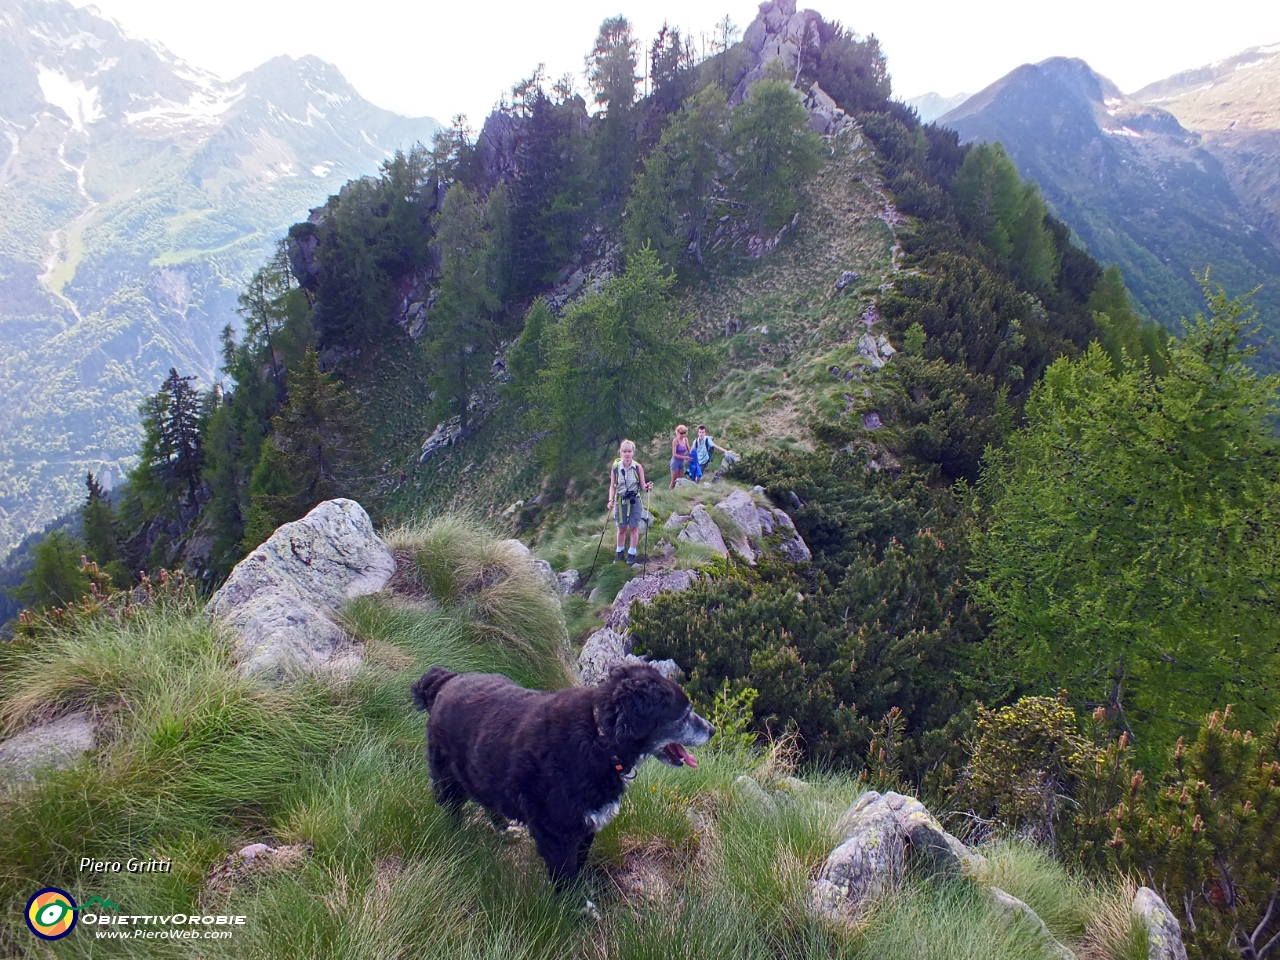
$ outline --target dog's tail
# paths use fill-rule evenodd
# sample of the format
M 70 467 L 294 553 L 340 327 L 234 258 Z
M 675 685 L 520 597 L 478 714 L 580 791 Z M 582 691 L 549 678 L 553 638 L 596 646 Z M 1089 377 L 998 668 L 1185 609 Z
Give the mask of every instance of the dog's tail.
M 458 674 L 437 665 L 431 667 L 411 688 L 415 705 L 418 710 L 429 711 L 442 687 Z

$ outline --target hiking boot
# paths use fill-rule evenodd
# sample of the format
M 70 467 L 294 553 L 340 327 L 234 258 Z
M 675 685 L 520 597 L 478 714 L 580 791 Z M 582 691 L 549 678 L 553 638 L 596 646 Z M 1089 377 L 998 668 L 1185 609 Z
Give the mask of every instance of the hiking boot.
M 626 562 L 628 566 L 634 566 L 638 561 L 638 555 L 634 553 L 628 553 L 627 555 Z
M 617 549 L 614 563 L 623 561 L 624 555 L 624 549 Z

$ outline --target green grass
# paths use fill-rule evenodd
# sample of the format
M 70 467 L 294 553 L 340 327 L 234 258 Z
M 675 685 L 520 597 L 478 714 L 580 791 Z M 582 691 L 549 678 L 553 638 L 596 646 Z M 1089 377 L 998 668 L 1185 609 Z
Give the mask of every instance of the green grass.
M 0 712 L 8 732 L 72 709 L 92 709 L 103 719 L 104 745 L 71 768 L 0 793 L 0 953 L 42 956 L 173 956 L 174 945 L 160 941 L 96 942 L 85 929 L 52 947 L 36 943 L 19 919 L 27 897 L 45 884 L 110 899 L 131 915 L 205 911 L 248 916 L 232 940 L 200 943 L 200 957 L 343 958 L 771 958 L 1044 958 L 1044 947 L 991 909 L 981 888 L 914 879 L 856 928 L 832 927 L 806 912 L 807 884 L 835 843 L 834 824 L 864 787 L 848 773 L 813 772 L 784 790 L 787 759 L 701 749 L 696 770 L 647 763 L 592 853 L 592 867 L 576 889 L 556 893 L 526 835 L 496 831 L 486 816 L 470 807 L 459 824 L 441 810 L 431 796 L 423 754 L 424 718 L 411 708 L 408 685 L 426 665 L 503 672 L 528 685 L 552 687 L 567 683 L 565 622 L 541 605 L 549 594 L 520 555 L 466 522 L 449 519 L 389 534 L 394 549 L 415 559 L 418 582 L 439 592 L 439 599 L 367 597 L 350 606 L 345 621 L 366 643 L 365 666 L 349 681 L 264 686 L 238 677 L 224 636 L 192 606 L 151 611 L 124 622 L 86 622 L 32 644 L 3 649 Z M 1062 940 L 1088 944 L 1090 958 L 1130 960 L 1134 941 L 1123 895 L 1078 881 L 1043 854 L 1013 842 L 988 849 L 995 881 L 1033 906 Z M 229 853 L 252 841 L 299 845 L 306 853 L 293 867 L 211 886 L 209 877 Z M 172 857 L 173 874 L 86 876 L 75 869 L 79 858 Z M 752 773 L 769 799 L 737 782 Z M 599 906 L 599 919 L 581 913 L 586 895 Z

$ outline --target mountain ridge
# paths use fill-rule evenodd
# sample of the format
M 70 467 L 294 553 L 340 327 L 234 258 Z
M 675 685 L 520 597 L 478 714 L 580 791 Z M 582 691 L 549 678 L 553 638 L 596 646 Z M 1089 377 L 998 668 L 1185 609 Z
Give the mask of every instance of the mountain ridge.
M 1264 314 L 1279 312 L 1280 252 L 1266 238 L 1234 190 L 1220 160 L 1202 145 L 1200 134 L 1186 129 L 1172 112 L 1129 98 L 1113 83 L 1077 58 L 1052 58 L 1037 64 L 1023 64 L 938 120 L 958 131 L 964 142 L 1001 141 L 1023 176 L 1036 180 L 1047 200 L 1099 260 L 1119 263 L 1131 292 L 1147 313 L 1175 331 L 1180 317 L 1189 317 L 1202 307 L 1202 297 L 1193 275 L 1207 268 L 1235 294 L 1262 285 L 1257 302 Z

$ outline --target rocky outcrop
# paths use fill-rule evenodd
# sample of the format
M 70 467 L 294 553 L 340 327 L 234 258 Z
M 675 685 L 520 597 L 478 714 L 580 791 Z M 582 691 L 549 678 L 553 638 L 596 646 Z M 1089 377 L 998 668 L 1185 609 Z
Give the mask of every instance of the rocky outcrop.
M 632 654 L 632 644 L 629 634 L 624 630 L 620 632 L 607 627 L 593 633 L 586 642 L 580 655 L 578 669 L 580 681 L 587 686 L 604 682 L 613 666 L 634 663 L 647 664 L 669 679 L 678 680 L 681 674 L 680 667 L 672 660 L 652 661 Z
M 647 603 L 660 593 L 667 592 L 682 592 L 690 588 L 698 579 L 698 573 L 693 570 L 675 570 L 668 573 L 637 577 L 627 582 L 617 596 L 606 620 L 607 626 L 615 630 L 624 631 L 629 627 L 631 616 L 631 608 L 634 603 Z
M 835 833 L 842 840 L 829 856 L 810 888 L 810 907 L 819 915 L 839 922 L 857 921 L 878 899 L 898 886 L 908 862 L 916 861 L 935 874 L 977 877 L 985 875 L 986 861 L 969 850 L 961 841 L 947 833 L 918 799 L 893 792 L 882 794 L 870 789 L 837 822 Z
M 357 502 L 347 499 L 336 499 L 320 504 L 300 520 L 284 525 L 236 566 L 224 585 L 211 599 L 204 612 L 229 627 L 236 636 L 234 652 L 243 673 L 276 675 L 303 672 L 347 672 L 359 664 L 359 653 L 333 617 L 349 599 L 380 591 L 395 572 L 396 563 L 391 552 L 375 532 L 367 514 Z
M 1144 886 L 1137 889 L 1132 905 L 1132 914 L 1145 926 L 1149 960 L 1188 960 L 1178 921 L 1162 898 L 1150 888 Z
M 760 4 L 758 15 L 743 33 L 743 38 L 751 57 L 751 66 L 739 80 L 730 98 L 730 104 L 735 105 L 746 99 L 750 86 L 765 76 L 768 64 L 779 58 L 789 77 L 798 75 L 801 55 L 820 46 L 821 42 L 818 34 L 819 14 L 812 10 L 796 11 L 796 0 L 767 0 Z
M 423 442 L 419 459 L 419 463 L 423 463 L 442 448 L 450 446 L 463 438 L 460 417 L 455 417 L 448 421 L 438 424 L 430 436 Z
M 701 504 L 693 508 L 689 521 L 677 536 L 678 540 L 700 544 L 709 547 L 722 556 L 727 556 L 728 550 L 722 535 L 713 518 Z
M 82 756 L 97 747 L 97 727 L 91 714 L 82 712 L 31 727 L 0 744 L 0 782 L 20 783 L 33 779 L 38 770 L 45 769 L 61 770 L 70 767 Z
M 730 534 L 728 545 L 713 515 L 702 505 L 695 505 L 690 515 L 673 514 L 664 525 L 666 531 L 680 530 L 676 539 L 708 546 L 725 557 L 731 545 L 734 553 L 753 566 L 760 552 L 771 546 L 775 547 L 788 562 L 800 564 L 811 562 L 812 554 L 787 514 L 779 509 L 757 505 L 751 494 L 741 490 L 734 490 L 713 506 L 717 516 L 723 519 Z

